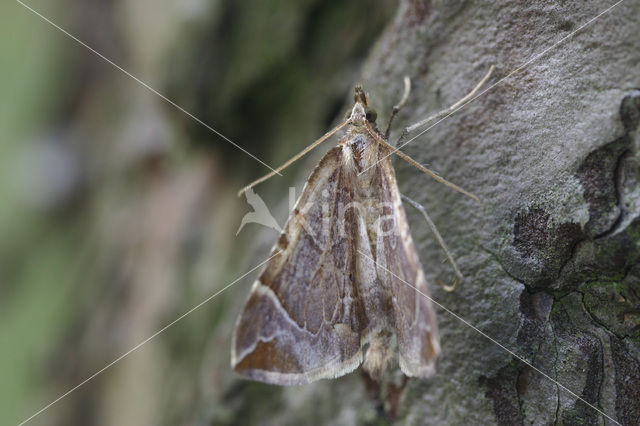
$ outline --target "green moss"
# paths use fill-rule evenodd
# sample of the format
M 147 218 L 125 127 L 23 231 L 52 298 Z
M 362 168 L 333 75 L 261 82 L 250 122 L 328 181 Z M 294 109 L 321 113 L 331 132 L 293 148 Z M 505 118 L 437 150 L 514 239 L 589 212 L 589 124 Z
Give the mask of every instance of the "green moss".
M 630 337 L 636 341 L 640 336 L 640 299 L 637 293 L 638 282 L 629 281 L 596 281 L 585 284 L 579 288 L 583 295 L 583 304 L 593 319 L 610 331 L 621 337 Z

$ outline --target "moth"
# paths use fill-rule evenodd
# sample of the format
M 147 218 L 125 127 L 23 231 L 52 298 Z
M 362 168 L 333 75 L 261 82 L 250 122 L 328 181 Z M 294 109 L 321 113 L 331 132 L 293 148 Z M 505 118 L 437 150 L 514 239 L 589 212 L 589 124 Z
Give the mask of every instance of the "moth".
M 346 133 L 335 147 L 329 150 L 312 172 L 272 252 L 273 257 L 255 282 L 234 330 L 231 352 L 231 367 L 245 378 L 278 385 L 300 385 L 324 378 L 336 378 L 352 371 L 361 365 L 375 381 L 381 378 L 396 346 L 401 370 L 406 376 L 424 378 L 433 375 L 440 348 L 437 324 L 430 300 L 418 293 L 428 294 L 427 283 L 410 232 L 390 155 L 399 156 L 439 181 L 471 197 L 476 197 L 425 168 L 387 142 L 393 118 L 406 102 L 410 91 L 410 81 L 406 76 L 404 97 L 394 108 L 384 134 L 377 128 L 375 112 L 370 106 L 368 97 L 360 86 L 355 87 L 354 104 L 347 120 L 327 133 L 277 170 L 242 189 L 240 194 L 274 175 L 346 126 Z M 479 85 L 464 98 L 446 110 L 405 129 L 405 133 L 454 111 L 470 99 L 491 74 L 492 68 Z M 442 240 L 425 211 L 420 209 L 441 243 L 458 279 L 460 274 Z

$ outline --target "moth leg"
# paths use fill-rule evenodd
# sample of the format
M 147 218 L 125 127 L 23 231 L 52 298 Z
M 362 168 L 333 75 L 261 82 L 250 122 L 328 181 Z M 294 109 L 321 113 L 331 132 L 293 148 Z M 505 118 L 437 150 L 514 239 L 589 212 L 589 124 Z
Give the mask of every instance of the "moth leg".
M 431 219 L 422 205 L 403 194 L 401 194 L 402 199 L 406 201 L 419 211 L 423 216 L 429 227 L 435 236 L 438 242 L 445 253 L 446 258 L 452 267 L 455 275 L 454 281 L 449 286 L 440 281 L 440 284 L 444 290 L 450 292 L 454 291 L 462 279 L 463 277 L 457 266 L 455 261 L 434 223 Z
M 490 69 L 480 82 L 476 85 L 477 86 L 461 99 L 448 108 L 430 116 L 427 118 L 405 128 L 402 134 L 396 144 L 396 146 L 399 146 L 404 138 L 410 133 L 420 127 L 432 122 L 440 119 L 454 112 L 459 108 L 472 99 L 484 84 L 488 81 L 496 66 L 491 65 Z
M 481 202 L 477 196 L 450 182 L 441 177 L 432 171 L 423 166 L 406 154 L 391 145 L 375 132 L 369 123 L 365 121 L 365 125 L 369 133 L 378 143 L 397 155 L 424 173 L 428 175 L 437 181 L 473 199 L 478 202 Z
M 385 140 L 389 138 L 391 127 L 393 120 L 399 111 L 403 108 L 407 101 L 411 90 L 411 81 L 409 77 L 405 75 L 404 80 L 404 90 L 403 95 L 399 103 L 394 106 L 391 113 L 385 133 Z
M 279 167 L 273 171 L 262 177 L 254 181 L 240 190 L 238 193 L 239 197 L 245 192 L 258 184 L 263 182 L 267 180 L 286 168 L 319 145 L 326 140 L 343 127 L 349 122 L 345 121 L 326 133 L 325 134 L 292 158 Z

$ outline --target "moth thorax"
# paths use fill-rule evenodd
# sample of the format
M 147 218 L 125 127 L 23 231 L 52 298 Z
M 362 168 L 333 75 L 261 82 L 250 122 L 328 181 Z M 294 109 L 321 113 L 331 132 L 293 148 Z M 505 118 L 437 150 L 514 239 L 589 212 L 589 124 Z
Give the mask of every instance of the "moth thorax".
M 364 122 L 362 121 L 366 119 L 366 112 L 365 107 L 362 103 L 358 102 L 356 103 L 355 103 L 350 116 L 349 120 L 355 123 Z
M 378 145 L 370 136 L 360 133 L 355 133 L 345 141 L 344 147 L 345 151 L 345 160 L 347 160 L 353 164 L 348 164 L 359 174 L 365 170 L 367 175 L 371 175 L 372 170 L 371 166 L 375 165 L 378 155 Z M 360 176 L 361 180 L 365 176 Z

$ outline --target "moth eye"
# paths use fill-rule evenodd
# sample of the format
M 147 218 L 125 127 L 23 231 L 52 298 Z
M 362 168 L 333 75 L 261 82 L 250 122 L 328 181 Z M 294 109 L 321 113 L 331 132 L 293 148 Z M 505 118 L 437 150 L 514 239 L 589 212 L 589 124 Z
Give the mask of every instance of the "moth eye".
M 377 118 L 377 114 L 375 110 L 371 108 L 367 108 L 366 111 L 366 118 L 369 122 L 373 123 L 375 122 Z

